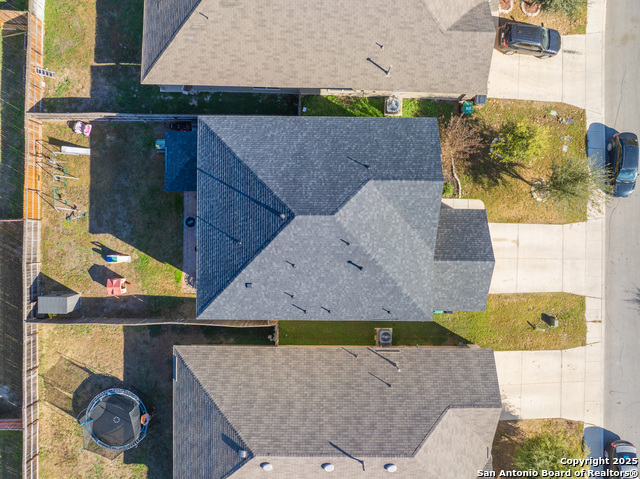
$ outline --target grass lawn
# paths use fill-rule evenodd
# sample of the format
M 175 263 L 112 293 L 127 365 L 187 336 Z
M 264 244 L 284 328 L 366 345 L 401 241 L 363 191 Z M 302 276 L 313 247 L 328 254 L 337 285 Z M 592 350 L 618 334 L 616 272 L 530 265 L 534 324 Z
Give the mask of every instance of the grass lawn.
M 558 30 L 561 35 L 566 35 L 585 34 L 587 21 L 587 0 L 583 0 L 583 5 L 579 13 L 576 17 L 572 18 L 560 13 L 544 10 L 537 16 L 533 17 L 529 17 L 523 13 L 520 7 L 520 1 L 514 0 L 514 5 L 513 9 L 509 14 L 500 14 L 504 20 L 508 20 L 531 24 L 539 25 L 544 24 L 546 27 Z
M 586 220 L 586 204 L 577 208 L 567 209 L 549 202 L 541 203 L 534 200 L 531 195 L 531 183 L 539 178 L 547 178 L 550 173 L 550 167 L 554 159 L 586 155 L 586 118 L 583 110 L 568 105 L 528 101 L 500 100 L 489 100 L 486 106 L 475 109 L 473 116 L 467 120 L 475 123 L 487 144 L 498 135 L 501 126 L 509 122 L 523 120 L 536 126 L 539 135 L 543 137 L 543 148 L 539 158 L 535 158 L 527 165 L 522 164 L 516 168 L 498 163 L 489 159 L 488 145 L 466 162 L 456 162 L 456 171 L 461 181 L 464 198 L 481 199 L 485 204 L 490 222 L 539 223 L 562 224 Z M 319 116 L 383 116 L 383 98 L 365 97 L 304 96 L 303 101 L 304 115 Z M 441 130 L 458 106 L 453 102 L 427 100 L 405 99 L 403 105 L 403 117 L 438 117 Z M 446 181 L 455 184 L 450 169 L 450 161 L 443 157 L 443 170 Z M 573 124 L 560 123 L 559 118 L 572 118 Z M 566 143 L 568 150 L 565 154 L 562 150 Z M 550 115 L 552 110 L 556 111 L 556 116 Z M 570 136 L 571 140 L 562 139 Z
M 0 56 L 2 63 L 0 74 L 0 126 L 2 133 L 0 140 L 0 218 L 22 218 L 24 170 L 24 114 L 25 88 L 22 80 L 25 61 L 25 52 L 23 48 L 24 35 L 17 35 L 12 37 L 4 38 L 0 41 Z
M 532 159 L 529 165 L 522 164 L 515 168 L 490 160 L 487 147 L 468 161 L 456 163 L 456 168 L 462 184 L 463 197 L 479 199 L 484 202 L 490 222 L 566 224 L 573 222 L 586 221 L 586 204 L 570 209 L 557 206 L 551 201 L 543 203 L 535 201 L 531 195 L 531 183 L 540 178 L 548 178 L 553 160 L 586 155 L 586 119 L 584 110 L 569 105 L 527 101 L 503 100 L 489 100 L 486 106 L 475 111 L 472 121 L 476 122 L 488 143 L 498 135 L 501 125 L 514 121 L 526 120 L 537 127 L 543 146 L 540 156 Z M 558 117 L 573 119 L 573 124 L 565 124 L 558 121 Z M 565 154 L 562 150 L 566 143 L 568 150 Z M 557 112 L 556 116 L 550 115 L 552 110 Z
M 44 66 L 56 72 L 56 79 L 47 79 L 44 104 L 45 111 L 102 111 L 136 113 L 263 114 L 284 115 L 297 115 L 297 96 L 291 95 L 205 93 L 197 95 L 161 94 L 158 86 L 144 86 L 140 84 L 143 19 L 143 0 L 123 0 L 116 2 L 93 0 L 79 2 L 71 0 L 47 1 L 45 15 L 47 26 L 44 42 Z
M 406 346 L 423 345 L 432 345 L 436 346 L 447 345 L 458 345 L 463 339 L 434 322 L 370 321 L 279 321 L 279 345 L 324 345 L 375 346 L 376 328 L 393 328 L 393 344 Z
M 42 257 L 43 291 L 69 289 L 83 293 L 82 308 L 68 317 L 151 317 L 167 319 L 195 318 L 195 296 L 182 293 L 181 278 L 183 231 L 183 201 L 181 193 L 165 193 L 164 188 L 164 156 L 154 152 L 155 139 L 164 137 L 163 124 L 137 122 L 95 123 L 90 139 L 74 134 L 66 124 L 50 122 L 44 125 L 43 136 L 46 148 L 59 152 L 59 145 L 72 144 L 91 147 L 91 156 L 58 156 L 69 175 L 80 179 L 68 179 L 66 188 L 58 181 L 58 192 L 69 206 L 76 205 L 87 217 L 66 221 L 67 211 L 57 212 L 52 208 L 51 170 L 48 164 L 43 172 Z M 106 280 L 123 276 L 131 283 L 125 296 L 107 297 Z M 112 251 L 131 255 L 132 263 L 107 264 L 104 255 Z M 58 198 L 57 205 L 65 207 Z
M 513 457 L 517 447 L 521 445 L 526 439 L 534 437 L 541 434 L 549 434 L 566 436 L 571 441 L 572 445 L 578 446 L 582 444 L 584 435 L 584 426 L 582 422 L 571 421 L 563 419 L 537 419 L 533 420 L 499 421 L 492 448 L 493 464 L 494 470 L 498 473 L 502 470 L 513 470 Z
M 489 295 L 486 312 L 457 312 L 452 315 L 434 314 L 434 322 L 371 321 L 279 321 L 279 344 L 284 345 L 332 345 L 371 346 L 375 344 L 375 328 L 393 327 L 393 344 L 399 346 L 430 345 L 436 346 L 457 345 L 462 342 L 499 350 L 531 350 L 562 349 L 586 345 L 585 301 L 583 297 L 563 293 L 535 294 Z M 541 319 L 542 312 L 557 317 L 559 321 L 559 328 L 549 328 Z M 545 332 L 534 330 L 528 322 L 541 329 Z
M 22 431 L 0 431 L 0 478 L 5 479 L 18 479 L 22 477 L 21 467 L 22 465 Z
M 172 347 L 179 344 L 272 344 L 266 337 L 273 332 L 273 328 L 228 328 L 185 326 L 140 326 L 132 327 L 83 325 L 63 326 L 45 325 L 40 327 L 40 477 L 44 479 L 87 477 L 112 478 L 172 478 Z M 82 452 L 82 433 L 75 419 L 97 393 L 112 386 L 128 387 L 139 396 L 148 408 L 156 407 L 146 438 L 136 448 L 124 453 L 112 463 L 101 455 L 86 451 Z
M 302 100 L 303 116 L 349 116 L 382 117 L 384 109 L 384 99 L 380 97 L 364 97 L 348 96 L 344 97 L 316 95 L 312 96 L 304 96 Z M 437 117 L 441 119 L 447 119 L 452 113 L 455 105 L 451 102 L 428 100 L 405 99 L 403 103 L 403 117 Z
M 499 350 L 549 350 L 564 349 L 586 345 L 585 297 L 564 293 L 532 293 L 530 294 L 513 294 L 489 295 L 486 312 L 457 312 L 452 315 L 434 315 L 434 320 L 443 327 L 463 337 L 468 341 L 481 347 Z M 560 325 L 556 328 L 551 328 L 540 318 L 543 313 L 556 317 Z M 546 331 L 536 331 L 529 323 Z

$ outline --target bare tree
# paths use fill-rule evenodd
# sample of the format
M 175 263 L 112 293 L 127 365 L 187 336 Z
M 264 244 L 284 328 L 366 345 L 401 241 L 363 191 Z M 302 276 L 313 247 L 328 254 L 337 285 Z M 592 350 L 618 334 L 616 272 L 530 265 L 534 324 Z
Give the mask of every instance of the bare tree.
M 466 160 L 481 149 L 484 145 L 484 141 L 476 124 L 463 118 L 462 116 L 452 116 L 449 121 L 440 126 L 441 147 L 443 158 L 447 158 L 451 160 L 453 174 L 458 184 L 458 194 L 461 195 L 461 185 L 455 171 L 455 160 Z

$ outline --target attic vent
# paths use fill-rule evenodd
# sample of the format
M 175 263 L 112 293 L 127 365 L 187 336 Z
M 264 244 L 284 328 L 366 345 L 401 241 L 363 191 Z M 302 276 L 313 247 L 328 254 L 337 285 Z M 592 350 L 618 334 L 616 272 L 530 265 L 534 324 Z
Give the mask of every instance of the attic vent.
M 238 452 L 240 458 L 244 458 L 248 457 L 248 452 L 246 450 L 240 449 Z
M 397 471 L 397 466 L 394 464 L 386 464 L 384 467 L 387 472 L 391 472 L 392 473 Z
M 327 472 L 330 472 L 334 471 L 335 468 L 333 464 L 330 463 L 326 463 L 322 465 L 323 470 Z
M 274 469 L 273 468 L 272 464 L 265 462 L 260 465 L 261 468 L 266 471 L 270 471 Z

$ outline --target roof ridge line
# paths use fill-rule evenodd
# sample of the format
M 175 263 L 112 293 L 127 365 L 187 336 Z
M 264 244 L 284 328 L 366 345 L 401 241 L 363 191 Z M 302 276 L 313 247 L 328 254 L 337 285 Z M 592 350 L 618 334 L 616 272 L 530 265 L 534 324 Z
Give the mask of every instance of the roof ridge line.
M 435 430 L 438 425 L 449 411 L 455 409 L 501 409 L 497 406 L 493 407 L 476 405 L 448 405 L 443 411 L 438 418 L 433 424 L 419 444 L 414 451 L 410 456 L 410 457 L 414 458 L 417 454 L 422 448 L 430 436 Z
M 176 353 L 182 361 L 185 367 L 189 372 L 195 380 L 200 387 L 205 393 L 210 400 L 214 407 L 233 429 L 238 435 L 249 450 L 250 455 L 249 460 L 257 455 L 251 448 L 243 436 L 238 429 L 221 409 L 217 404 L 215 400 L 211 395 L 208 389 L 204 387 L 197 374 L 193 370 L 183 356 L 182 357 L 176 349 Z
M 291 207 L 264 182 L 220 135 L 205 121 L 202 122 L 213 136 L 221 141 L 245 168 L 247 168 L 256 179 L 259 184 L 266 189 L 291 212 L 292 216 L 285 221 L 277 230 L 267 243 L 263 244 L 257 250 L 235 273 L 226 286 L 209 300 L 201 309 L 201 313 L 204 313 L 214 302 L 218 297 L 232 285 L 237 278 L 256 258 L 297 216 Z M 199 315 L 197 312 L 198 308 L 196 304 L 196 320 Z
M 147 68 L 146 72 L 142 75 L 141 80 L 141 84 L 147 76 L 170 45 L 189 19 L 193 16 L 195 9 L 205 0 L 196 0 L 195 4 L 189 13 L 185 17 L 182 23 L 177 27 L 175 31 L 164 46 L 158 53 L 157 55 Z M 143 19 L 143 25 L 144 23 L 144 17 Z
M 415 305 L 418 309 L 426 314 L 433 314 L 433 311 L 425 311 L 422 306 L 420 306 L 400 282 L 396 281 L 395 278 L 381 262 L 377 260 L 374 256 L 364 244 L 358 243 L 359 246 L 365 251 L 369 258 L 379 266 L 396 284 L 404 295 L 409 298 L 410 302 Z M 371 187 L 375 189 L 384 199 L 398 216 L 402 222 L 408 226 L 409 230 L 415 233 L 419 239 L 420 242 L 425 246 L 425 250 L 429 250 L 421 235 L 417 234 L 414 229 L 398 211 L 390 201 L 375 185 L 373 180 L 367 183 L 371 183 Z M 336 218 L 338 223 L 345 231 L 350 232 L 343 224 L 340 220 Z

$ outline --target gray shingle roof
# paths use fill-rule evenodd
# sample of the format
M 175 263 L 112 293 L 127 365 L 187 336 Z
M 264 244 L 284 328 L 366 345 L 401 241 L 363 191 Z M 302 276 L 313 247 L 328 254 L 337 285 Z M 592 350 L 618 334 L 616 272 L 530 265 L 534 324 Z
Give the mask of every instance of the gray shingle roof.
M 442 184 L 439 140 L 436 119 L 281 117 L 200 117 L 198 151 L 198 319 L 382 319 L 431 320 L 433 261 Z
M 375 91 L 401 90 L 446 95 L 485 94 L 495 35 L 495 28 L 487 0 L 405 0 L 401 5 L 383 0 L 353 0 L 347 8 L 336 8 L 332 2 L 305 2 L 290 0 L 255 1 L 229 0 L 203 0 L 199 2 L 176 0 L 145 0 L 142 66 L 142 84 L 152 84 L 298 88 L 342 88 Z
M 469 209 L 453 209 L 443 205 L 441 209 L 435 249 L 433 304 L 435 310 L 467 311 L 484 310 L 485 308 L 495 262 L 485 210 Z
M 484 467 L 500 413 L 500 396 L 492 351 L 476 349 L 437 349 L 405 348 L 397 350 L 374 350 L 367 348 L 302 348 L 175 346 L 174 411 L 174 477 L 248 478 L 262 477 L 261 462 L 270 462 L 279 478 L 324 477 L 321 464 L 331 461 L 340 477 L 384 477 L 383 465 L 392 462 L 398 466 L 397 477 L 472 477 L 471 472 Z M 248 458 L 240 461 L 237 451 L 242 448 L 248 451 Z M 438 476 L 438 467 L 446 473 Z M 466 454 L 459 454 L 461 446 Z
M 165 191 L 197 191 L 197 131 L 167 131 L 165 134 Z

